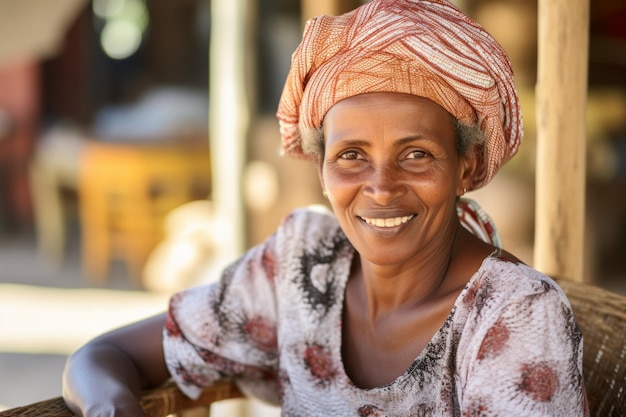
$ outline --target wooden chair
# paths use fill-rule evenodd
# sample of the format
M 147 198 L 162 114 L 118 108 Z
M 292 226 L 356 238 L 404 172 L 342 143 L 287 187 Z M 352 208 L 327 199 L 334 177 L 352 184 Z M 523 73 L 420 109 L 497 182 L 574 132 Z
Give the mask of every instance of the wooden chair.
M 79 196 L 82 239 L 82 259 L 86 276 L 100 283 L 108 278 L 110 264 L 114 259 L 126 262 L 132 279 L 139 281 L 144 264 L 149 254 L 163 236 L 163 221 L 167 213 L 179 206 L 195 199 L 208 197 L 210 189 L 210 159 L 208 149 L 200 149 L 169 146 L 120 144 L 94 141 L 85 145 L 81 155 L 79 175 Z
M 181 417 L 185 417 L 185 412 L 194 411 L 194 416 L 199 415 L 196 410 L 203 410 L 202 415 L 210 417 L 210 406 L 213 402 L 244 397 L 232 382 L 222 382 L 205 389 L 198 400 L 191 400 L 183 394 L 174 384 L 170 382 L 156 389 L 147 391 L 143 396 L 141 402 L 148 417 L 163 417 L 173 414 L 177 414 Z M 61 397 L 55 398 L 8 410 L 0 411 L 0 417 L 73 417 L 74 415 L 67 407 Z
M 592 417 L 617 417 L 626 416 L 626 297 L 603 289 L 593 285 L 561 279 L 556 279 L 570 300 L 577 321 L 585 337 L 583 367 L 589 403 Z M 223 382 L 205 389 L 201 397 L 196 401 L 189 400 L 172 382 L 148 392 L 142 397 L 142 403 L 149 417 L 164 417 L 173 413 L 183 414 L 184 410 L 208 407 L 214 402 L 243 396 L 233 383 Z M 61 398 L 55 398 L 26 406 L 0 412 L 0 417 L 32 416 L 49 417 L 72 417 Z
M 583 368 L 588 398 L 592 417 L 619 417 L 626 416 L 626 296 L 614 293 L 590 284 L 561 279 L 557 279 L 558 284 L 562 287 L 571 303 L 577 322 L 582 331 L 584 339 L 584 349 Z

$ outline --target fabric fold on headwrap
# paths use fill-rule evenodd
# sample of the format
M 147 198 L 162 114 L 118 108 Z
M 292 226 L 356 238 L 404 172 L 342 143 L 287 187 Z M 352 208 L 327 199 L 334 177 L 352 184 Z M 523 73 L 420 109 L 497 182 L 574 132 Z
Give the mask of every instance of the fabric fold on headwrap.
M 444 108 L 462 123 L 470 125 L 477 124 L 485 134 L 486 141 L 481 159 L 481 169 L 473 180 L 471 190 L 487 184 L 502 164 L 515 154 L 522 139 L 522 123 L 520 107 L 513 79 L 513 71 L 507 55 L 497 42 L 481 27 L 446 0 L 374 0 L 342 16 L 320 16 L 307 21 L 301 43 L 293 55 L 291 66 L 279 104 L 277 114 L 281 129 L 283 154 L 307 158 L 303 151 L 300 134 L 301 129 L 320 128 L 326 112 L 338 101 L 355 95 L 373 92 L 397 92 L 427 97 Z

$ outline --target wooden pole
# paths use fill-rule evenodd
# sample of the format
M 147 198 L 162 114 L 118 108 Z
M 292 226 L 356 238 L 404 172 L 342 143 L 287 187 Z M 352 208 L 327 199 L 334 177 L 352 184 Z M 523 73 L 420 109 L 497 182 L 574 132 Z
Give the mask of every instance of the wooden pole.
M 211 1 L 211 38 L 209 56 L 209 128 L 212 174 L 212 190 L 211 194 L 216 230 L 214 234 L 216 241 L 214 249 L 213 270 L 217 273 L 243 253 L 245 246 L 245 213 L 242 188 L 242 174 L 246 160 L 246 145 L 252 110 L 251 89 L 249 72 L 253 31 L 256 21 L 254 0 Z M 236 417 L 248 415 L 248 402 L 243 400 L 215 404 L 214 409 L 216 415 L 228 415 Z M 217 275 L 209 278 L 216 279 Z
M 248 0 L 211 1 L 211 29 L 209 91 L 209 131 L 212 162 L 212 199 L 217 229 L 216 235 L 220 241 L 216 242 L 215 257 L 218 266 L 232 261 L 242 254 L 245 246 L 245 213 L 242 196 L 242 174 L 245 163 L 247 134 L 249 129 L 251 107 L 249 93 L 249 78 L 246 70 L 249 66 L 250 37 L 253 18 L 253 0 Z
M 539 31 L 538 60 L 538 73 L 536 91 L 537 131 L 536 215 L 534 256 L 536 268 L 546 274 L 579 281 L 583 280 L 584 256 L 585 187 L 586 181 L 585 167 L 586 131 L 585 115 L 587 86 L 589 0 L 538 0 Z

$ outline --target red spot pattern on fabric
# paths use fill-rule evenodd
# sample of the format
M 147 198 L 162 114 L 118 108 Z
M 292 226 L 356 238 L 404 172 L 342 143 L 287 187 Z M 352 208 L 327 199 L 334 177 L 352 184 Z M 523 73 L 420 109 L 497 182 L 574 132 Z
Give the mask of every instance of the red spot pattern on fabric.
M 372 405 L 367 405 L 360 407 L 358 410 L 358 415 L 361 417 L 381 417 L 384 415 L 381 410 L 380 410 L 376 407 Z
M 474 304 L 475 303 L 478 289 L 478 288 L 473 286 L 469 288 L 468 289 L 464 298 L 463 297 L 463 302 L 466 306 L 470 306 Z
M 537 363 L 533 364 L 524 364 L 522 370 L 522 380 L 519 385 L 519 389 L 535 401 L 540 402 L 547 402 L 551 400 L 557 390 L 558 384 L 558 377 L 556 372 L 550 365 L 543 363 Z
M 498 258 L 499 259 L 505 262 L 511 263 L 514 264 L 520 264 L 520 261 L 510 257 L 503 255 L 499 255 Z
M 277 380 L 277 393 L 278 397 L 281 402 L 285 396 L 285 389 L 289 387 L 291 383 L 288 373 L 283 370 L 279 370 Z
M 304 356 L 304 360 L 308 369 L 313 376 L 322 382 L 329 382 L 334 378 L 337 373 L 330 354 L 325 348 L 319 345 L 312 345 L 306 348 Z
M 179 326 L 174 317 L 174 309 L 170 304 L 170 307 L 167 316 L 166 315 L 165 327 L 167 334 L 171 337 L 178 338 L 182 337 L 182 333 Z
M 262 259 L 262 263 L 263 269 L 266 273 L 269 279 L 273 281 L 276 275 L 277 267 L 277 259 L 275 253 L 267 249 L 263 252 Z
M 202 375 L 190 372 L 182 366 L 178 365 L 175 369 L 175 373 L 180 376 L 180 377 L 185 384 L 193 386 L 201 386 L 203 379 Z
M 499 354 L 506 344 L 509 339 L 510 335 L 508 328 L 502 322 L 497 322 L 487 333 L 479 349 L 477 357 L 480 360 Z
M 267 352 L 275 350 L 277 347 L 276 329 L 267 322 L 267 321 L 260 317 L 256 317 L 246 321 L 243 325 L 243 330 L 255 346 L 261 350 Z
M 463 413 L 463 417 L 486 417 L 490 415 L 489 410 L 486 406 L 479 402 L 473 405 L 470 405 Z
M 213 352 L 209 350 L 203 349 L 198 349 L 197 351 L 199 355 L 205 362 L 214 366 L 214 368 L 232 375 L 243 373 L 244 365 L 226 358 Z

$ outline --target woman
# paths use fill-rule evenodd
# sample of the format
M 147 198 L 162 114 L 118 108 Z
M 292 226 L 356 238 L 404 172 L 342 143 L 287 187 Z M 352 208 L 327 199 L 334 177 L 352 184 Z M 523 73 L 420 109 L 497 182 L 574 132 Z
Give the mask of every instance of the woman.
M 521 117 L 508 59 L 497 43 L 476 24 L 444 0 L 375 0 L 341 17 L 322 17 L 309 21 L 300 47 L 296 51 L 278 110 L 285 153 L 313 159 L 333 213 L 319 208 L 299 209 L 286 218 L 275 234 L 228 267 L 219 284 L 183 291 L 172 298 L 168 313 L 104 335 L 78 350 L 69 360 L 64 375 L 64 397 L 78 415 L 143 415 L 136 398 L 142 388 L 161 384 L 171 375 L 188 395 L 196 396 L 203 386 L 225 377 L 235 378 L 244 392 L 280 404 L 284 416 L 331 416 L 588 416 L 582 373 L 582 338 L 566 298 L 554 282 L 497 247 L 496 231 L 486 216 L 462 194 L 487 184 L 501 165 L 515 153 L 521 139 Z

